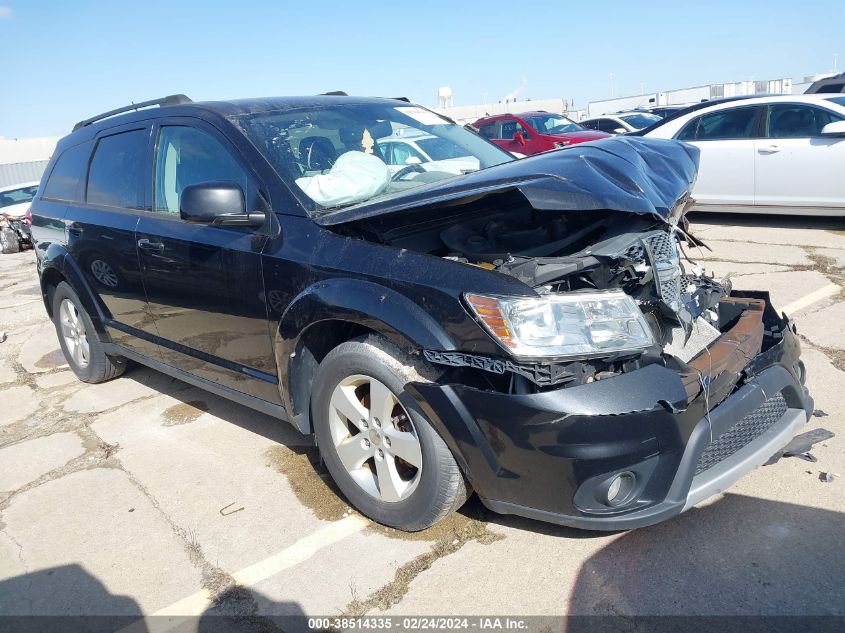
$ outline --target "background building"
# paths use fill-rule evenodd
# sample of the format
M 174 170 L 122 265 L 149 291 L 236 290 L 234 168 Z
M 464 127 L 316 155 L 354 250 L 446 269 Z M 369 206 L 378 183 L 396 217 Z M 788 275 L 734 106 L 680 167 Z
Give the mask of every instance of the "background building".
M 0 186 L 40 180 L 43 173 L 60 137 L 46 137 L 23 139 L 7 139 L 0 136 Z

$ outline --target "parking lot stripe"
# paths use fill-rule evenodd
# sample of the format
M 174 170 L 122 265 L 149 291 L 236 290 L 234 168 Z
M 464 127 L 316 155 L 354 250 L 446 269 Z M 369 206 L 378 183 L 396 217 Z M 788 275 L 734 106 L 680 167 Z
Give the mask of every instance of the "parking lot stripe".
M 243 569 L 233 574 L 234 578 L 239 585 L 248 587 L 311 558 L 317 551 L 362 530 L 369 522 L 365 518 L 358 515 L 353 515 L 330 524 L 303 538 L 284 550 L 270 557 Z
M 831 283 L 795 301 L 788 304 L 782 308 L 782 311 L 789 315 L 837 293 L 841 289 L 838 285 Z
M 369 524 L 368 520 L 358 515 L 352 515 L 325 526 L 302 538 L 283 550 L 267 558 L 236 572 L 232 575 L 237 584 L 244 587 L 249 587 L 309 559 L 320 550 L 362 530 Z M 141 619 L 120 630 L 118 633 L 130 633 L 151 630 L 162 633 L 177 627 L 181 624 L 183 618 L 200 616 L 210 605 L 212 596 L 208 590 L 204 589 L 146 616 L 156 619 L 155 623 Z

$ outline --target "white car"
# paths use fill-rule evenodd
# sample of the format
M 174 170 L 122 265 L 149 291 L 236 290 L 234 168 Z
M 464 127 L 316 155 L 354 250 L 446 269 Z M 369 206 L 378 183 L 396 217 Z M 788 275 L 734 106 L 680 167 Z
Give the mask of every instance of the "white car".
M 30 182 L 4 186 L 0 187 L 0 251 L 4 254 L 19 252 L 24 244 L 30 244 L 29 228 L 25 216 L 36 193 L 39 183 L 38 181 Z
M 593 117 L 580 121 L 579 125 L 588 129 L 606 132 L 612 134 L 623 134 L 640 130 L 660 122 L 662 118 L 651 113 L 639 111 L 631 111 L 604 115 Z
M 845 96 L 829 94 L 812 95 L 787 95 L 740 99 L 703 107 L 670 119 L 645 133 L 646 137 L 682 140 L 701 149 L 699 176 L 693 190 L 694 210 L 825 215 L 845 216 Z
M 478 159 L 468 155 L 465 149 L 447 139 L 427 134 L 416 134 L 411 130 L 399 129 L 390 136 L 377 139 L 379 153 L 393 173 L 412 165 L 419 165 L 426 171 L 440 171 L 457 174 L 466 173 L 480 169 Z

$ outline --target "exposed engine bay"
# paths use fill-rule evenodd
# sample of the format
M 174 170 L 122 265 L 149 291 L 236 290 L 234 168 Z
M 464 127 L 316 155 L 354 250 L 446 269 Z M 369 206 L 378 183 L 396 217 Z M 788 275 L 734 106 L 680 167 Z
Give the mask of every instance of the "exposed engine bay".
M 601 380 L 657 363 L 673 368 L 682 376 L 689 395 L 703 391 L 718 374 L 730 374 L 734 385 L 751 359 L 781 339 L 784 324 L 767 300 L 766 293 L 732 291 L 730 279 L 714 280 L 689 255 L 704 244 L 689 234 L 684 212 L 693 203 L 688 194 L 696 177 L 697 149 L 678 143 L 659 144 L 624 138 L 514 161 L 487 174 L 483 170 L 454 183 L 431 185 L 410 198 L 384 199 L 322 216 L 316 221 L 344 235 L 430 255 L 516 278 L 539 295 L 526 300 L 472 294 L 472 288 L 463 289 L 465 302 L 489 333 L 512 353 L 493 357 L 460 352 L 422 351 L 428 361 L 463 371 L 481 370 L 486 377 L 496 373 L 510 384 L 495 383 L 494 388 L 525 393 Z M 617 310 L 623 317 L 603 321 L 608 340 L 617 334 L 644 342 L 603 348 L 593 338 L 595 314 Z M 566 347 L 567 338 L 577 340 L 582 333 L 592 344 Z M 622 330 L 636 320 L 637 335 Z M 550 348 L 575 350 L 571 353 L 551 353 Z
M 473 367 L 494 373 L 520 375 L 538 387 L 586 383 L 654 362 L 685 364 L 712 344 L 738 316 L 737 310 L 724 311 L 720 303 L 731 295 L 730 279 L 714 280 L 686 255 L 704 245 L 686 232 L 683 216 L 676 224 L 641 215 L 624 215 L 613 211 L 554 212 L 531 209 L 515 191 L 492 195 L 436 212 L 415 210 L 392 217 L 374 218 L 343 227 L 340 231 L 405 249 L 423 252 L 517 278 L 541 295 L 590 290 L 621 290 L 634 299 L 647 320 L 658 348 L 615 357 L 575 359 L 571 362 L 523 363 L 451 353 L 427 353 L 429 361 L 459 367 Z

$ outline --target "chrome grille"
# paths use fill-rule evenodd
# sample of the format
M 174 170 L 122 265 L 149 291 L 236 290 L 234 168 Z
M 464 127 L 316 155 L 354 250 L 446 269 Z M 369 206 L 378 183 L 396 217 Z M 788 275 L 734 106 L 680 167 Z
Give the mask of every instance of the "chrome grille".
M 663 302 L 674 311 L 679 310 L 682 289 L 681 278 L 682 273 L 676 239 L 673 233 L 659 231 L 650 234 L 643 238 L 643 243 L 647 250 L 654 269 L 658 293 Z
M 674 237 L 666 232 L 661 231 L 652 234 L 646 238 L 651 252 L 655 259 L 660 260 L 668 260 L 678 255 L 677 251 L 674 247 Z
M 700 458 L 695 471 L 696 476 L 734 454 L 739 450 L 762 435 L 768 429 L 783 417 L 787 410 L 787 404 L 783 395 L 778 393 L 767 400 L 761 405 L 716 439 L 705 449 Z

